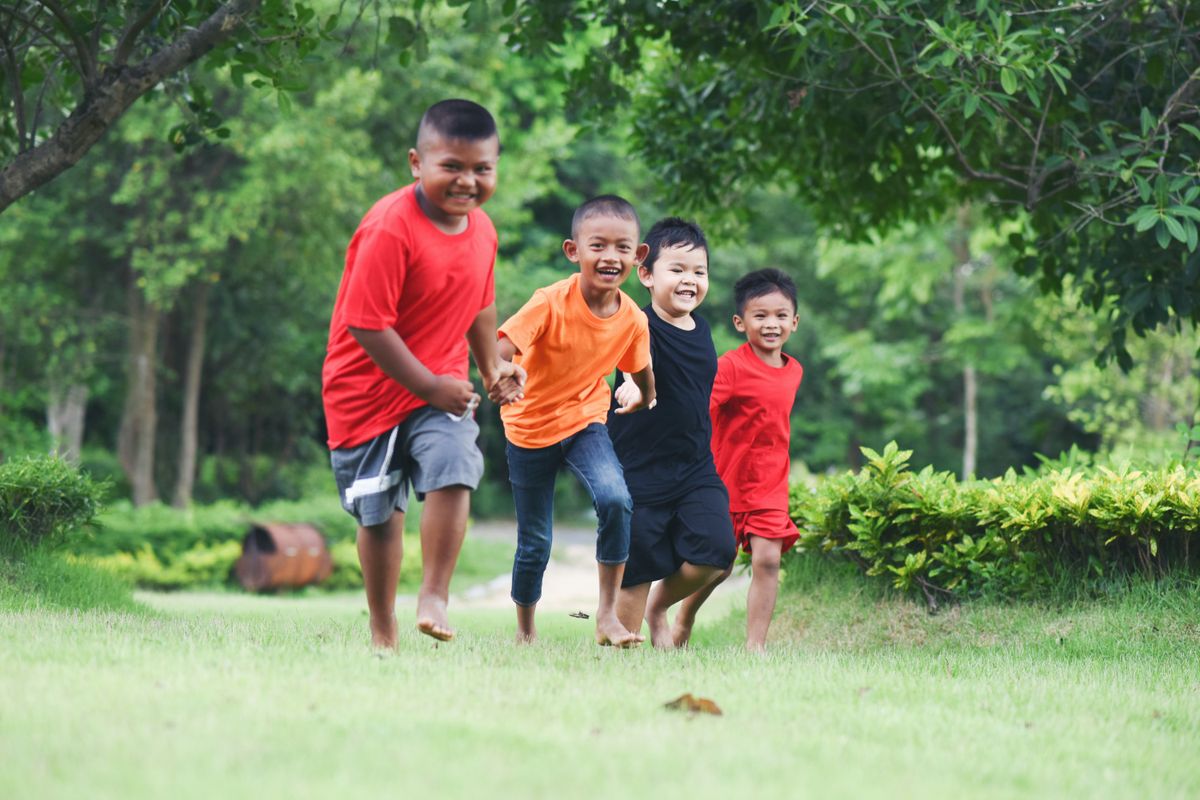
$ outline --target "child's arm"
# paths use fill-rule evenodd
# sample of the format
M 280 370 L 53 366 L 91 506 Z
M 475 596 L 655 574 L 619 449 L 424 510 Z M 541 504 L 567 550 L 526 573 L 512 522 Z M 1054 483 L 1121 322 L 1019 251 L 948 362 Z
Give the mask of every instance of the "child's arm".
M 470 349 L 480 373 L 486 391 L 493 402 L 501 405 L 521 399 L 526 376 L 525 371 L 509 359 L 501 358 L 497 347 L 497 315 L 494 303 L 479 312 L 468 331 L 467 336 Z
M 614 397 L 619 407 L 640 403 L 642 395 L 641 391 L 633 380 L 632 375 L 627 372 L 622 372 L 623 382 L 618 386 L 614 392 Z M 653 400 L 645 406 L 647 410 L 654 408 L 656 404 L 657 400 Z
M 414 356 L 397 332 L 392 328 L 373 330 L 350 327 L 349 331 L 384 373 L 431 406 L 455 415 L 463 415 L 472 402 L 478 402 L 479 396 L 474 393 L 471 383 L 449 375 L 435 375 L 418 359 Z
M 648 364 L 645 368 L 629 375 L 630 382 L 634 384 L 638 390 L 638 397 L 626 397 L 626 402 L 622 402 L 621 398 L 617 397 L 620 406 L 613 411 L 617 414 L 626 414 L 652 407 L 655 402 L 655 392 L 654 377 L 651 365 Z

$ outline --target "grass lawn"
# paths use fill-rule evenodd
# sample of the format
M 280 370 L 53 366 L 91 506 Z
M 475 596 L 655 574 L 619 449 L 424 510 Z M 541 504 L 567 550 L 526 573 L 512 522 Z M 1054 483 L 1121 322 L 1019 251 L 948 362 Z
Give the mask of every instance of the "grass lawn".
M 590 645 L 590 622 L 544 613 L 539 646 L 515 647 L 509 611 L 458 610 L 459 641 L 441 646 L 410 632 L 393 658 L 368 653 L 362 600 L 352 597 L 259 598 L 231 594 L 158 596 L 150 609 L 71 612 L 22 598 L 0 582 L 0 798 L 385 797 L 567 797 L 728 798 L 739 796 L 830 798 L 965 797 L 1195 798 L 1200 793 L 1200 591 L 1140 589 L 1115 600 L 1064 607 L 968 605 L 931 617 L 911 602 L 881 595 L 857 580 L 817 570 L 792 577 L 773 632 L 774 650 L 764 658 L 742 653 L 740 612 L 706 622 L 689 652 L 615 651 Z M 662 708 L 684 691 L 715 699 L 724 716 L 690 715 Z

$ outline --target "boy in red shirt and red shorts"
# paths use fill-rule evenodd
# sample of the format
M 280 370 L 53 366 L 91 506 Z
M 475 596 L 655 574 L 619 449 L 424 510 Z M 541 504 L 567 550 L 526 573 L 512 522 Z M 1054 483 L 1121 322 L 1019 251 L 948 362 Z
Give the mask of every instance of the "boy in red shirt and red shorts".
M 797 542 L 799 534 L 789 515 L 790 414 L 804 371 L 800 364 L 781 350 L 797 326 L 797 297 L 794 282 L 780 270 L 766 269 L 747 274 L 735 283 L 735 328 L 746 335 L 747 343 L 719 358 L 710 402 L 713 431 L 712 445 L 717 470 L 730 495 L 730 508 L 735 535 L 742 550 L 751 554 L 752 578 L 747 600 L 747 649 L 762 652 L 777 598 L 781 555 Z M 683 601 L 683 612 L 691 617 L 715 587 L 715 583 Z
M 470 413 L 480 400 L 468 379 L 468 345 L 491 400 L 502 403 L 519 397 L 524 371 L 497 358 L 493 271 L 498 236 L 481 206 L 494 193 L 499 141 L 494 120 L 485 108 L 467 100 L 445 100 L 431 106 L 421 119 L 416 146 L 408 152 L 415 183 L 383 197 L 366 214 L 352 238 L 332 316 L 322 383 L 331 460 L 343 507 L 358 520 L 357 543 L 369 608 L 372 645 L 388 649 L 396 647 L 395 597 L 401 562 L 404 519 L 410 485 L 424 502 L 420 531 L 424 573 L 417 603 L 417 629 L 441 641 L 454 637 L 447 619 L 448 585 L 465 535 L 470 495 L 482 476 L 483 460 L 475 442 L 479 431 Z

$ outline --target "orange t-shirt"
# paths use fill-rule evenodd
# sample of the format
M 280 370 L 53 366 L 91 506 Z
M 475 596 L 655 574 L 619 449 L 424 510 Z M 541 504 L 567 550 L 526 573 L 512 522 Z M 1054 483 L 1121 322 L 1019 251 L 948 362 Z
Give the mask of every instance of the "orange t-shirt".
M 538 290 L 526 304 L 499 328 L 499 335 L 509 338 L 520 353 L 513 360 L 527 371 L 524 401 L 500 407 L 508 441 L 522 448 L 550 447 L 594 422 L 605 423 L 612 395 L 605 379 L 615 369 L 631 373 L 643 370 L 650 362 L 648 320 L 632 299 L 621 291 L 619 311 L 604 320 L 593 315 L 579 289 L 579 273 Z

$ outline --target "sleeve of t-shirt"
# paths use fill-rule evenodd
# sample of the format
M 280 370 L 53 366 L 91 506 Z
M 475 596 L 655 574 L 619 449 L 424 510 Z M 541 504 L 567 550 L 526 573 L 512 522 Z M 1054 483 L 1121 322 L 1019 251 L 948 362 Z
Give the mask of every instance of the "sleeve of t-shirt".
M 732 360 L 727 358 L 720 358 L 710 397 L 710 416 L 715 419 L 721 406 L 730 398 L 734 381 Z
M 481 311 L 492 305 L 495 301 L 495 263 L 498 246 L 498 241 L 493 238 L 492 255 L 488 269 L 485 283 L 483 299 L 480 308 Z
M 383 330 L 394 326 L 397 320 L 397 311 L 405 280 L 407 265 L 407 250 L 400 239 L 392 232 L 377 226 L 369 229 L 359 229 L 352 243 L 353 259 L 347 270 L 347 284 L 342 301 L 342 318 L 347 326 L 371 330 Z
M 509 338 L 520 353 L 526 353 L 532 345 L 542 334 L 545 329 L 549 314 L 550 306 L 543 291 L 538 289 L 525 305 L 499 327 L 497 335 Z
M 639 309 L 635 316 L 635 331 L 632 341 L 618 362 L 618 369 L 624 372 L 635 373 L 645 369 L 650 363 L 650 339 L 647 319 L 644 312 Z
M 495 302 L 495 265 L 498 248 L 498 240 L 496 232 L 489 218 L 485 215 L 481 218 L 487 221 L 487 235 L 490 240 L 491 257 L 488 266 L 480 310 L 486 309 Z

